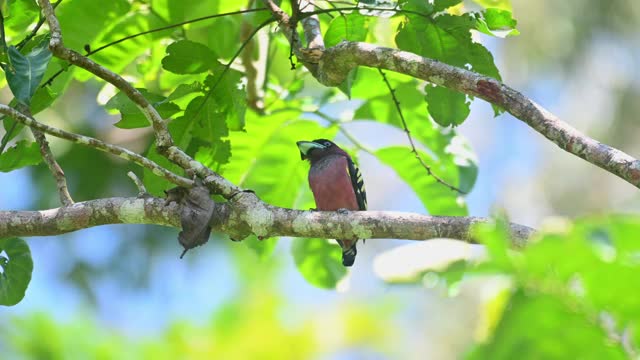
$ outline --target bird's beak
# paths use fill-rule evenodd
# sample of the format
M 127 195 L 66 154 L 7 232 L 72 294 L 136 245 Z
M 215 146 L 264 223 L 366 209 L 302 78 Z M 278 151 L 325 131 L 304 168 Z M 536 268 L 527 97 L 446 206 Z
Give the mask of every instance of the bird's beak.
M 323 149 L 326 147 L 323 145 L 315 142 L 309 141 L 298 141 L 296 144 L 300 151 L 302 161 L 308 158 L 308 154 L 310 150 L 317 149 Z

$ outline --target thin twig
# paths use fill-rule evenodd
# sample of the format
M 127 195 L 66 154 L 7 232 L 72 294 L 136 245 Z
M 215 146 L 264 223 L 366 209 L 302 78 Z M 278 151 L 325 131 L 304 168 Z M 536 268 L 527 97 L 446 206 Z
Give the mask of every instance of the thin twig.
M 400 118 L 405 132 L 409 141 L 411 147 L 411 151 L 415 156 L 422 166 L 426 169 L 427 173 L 431 176 L 439 183 L 443 185 L 452 190 L 456 191 L 461 194 L 466 194 L 462 190 L 446 182 L 439 177 L 435 174 L 433 172 L 430 166 L 426 164 L 416 149 L 415 144 L 401 109 L 400 104 L 395 94 L 395 90 L 390 83 L 387 78 L 385 73 L 378 67 L 378 70 L 383 79 L 389 91 L 396 108 L 398 114 Z
M 133 171 L 128 171 L 127 175 L 134 183 L 138 189 L 138 197 L 142 197 L 147 194 L 147 190 L 143 183 L 137 176 Z
M 179 176 L 164 168 L 147 158 L 120 146 L 110 144 L 94 138 L 72 133 L 40 123 L 31 117 L 20 112 L 4 104 L 0 104 L 0 113 L 4 114 L 29 127 L 50 135 L 61 138 L 108 153 L 115 155 L 139 165 L 150 170 L 156 175 L 162 177 L 175 184 L 185 187 L 192 187 L 194 183 L 192 180 Z
M 39 146 L 40 152 L 55 180 L 60 200 L 63 206 L 71 206 L 74 202 L 69 192 L 64 172 L 55 159 L 48 142 L 42 131 L 32 127 L 31 131 L 35 139 Z M 17 110 L 28 117 L 32 117 L 29 107 L 23 104 L 18 104 Z
M 174 28 L 193 23 L 211 19 L 225 16 L 256 12 L 269 10 L 265 8 L 258 8 L 254 9 L 243 10 L 219 14 L 205 16 L 203 17 L 187 20 L 182 22 L 161 27 L 130 35 L 111 42 L 101 46 L 86 53 L 85 56 L 90 56 L 112 46 L 116 45 L 122 42 L 133 39 L 137 37 Z M 52 75 L 52 76 L 42 83 L 42 86 L 48 86 L 60 75 L 68 69 L 68 66 L 63 69 L 61 69 Z
M 293 62 L 293 54 L 300 59 L 300 50 L 302 47 L 301 41 L 295 30 L 292 18 L 285 12 L 272 0 L 263 0 L 268 9 L 270 10 L 277 21 L 278 21 L 280 29 L 288 40 L 291 46 L 291 52 L 289 58 L 292 68 L 295 69 L 295 65 Z M 303 62 L 304 66 L 314 75 L 317 66 L 313 63 Z
M 320 23 L 317 15 L 313 15 L 305 18 L 301 20 L 306 40 L 307 40 L 307 48 L 318 49 L 324 49 L 325 47 L 322 35 L 320 28 Z M 300 10 L 301 14 L 308 12 L 314 11 L 314 5 L 308 0 L 301 0 L 300 4 L 301 8 Z
M 291 68 L 291 70 L 295 70 L 296 68 L 295 62 L 293 61 L 294 53 L 294 48 L 293 44 L 300 43 L 300 39 L 298 37 L 297 26 L 299 18 L 300 9 L 300 5 L 299 5 L 297 0 L 291 0 L 292 13 L 289 19 L 288 24 L 291 30 L 292 41 L 290 44 L 289 60 Z
M 69 49 L 64 46 L 60 25 L 53 8 L 49 0 L 37 0 L 48 23 L 51 33 L 51 37 L 49 47 L 53 55 L 72 64 L 80 67 L 90 72 L 115 86 L 137 105 L 145 116 L 150 122 L 154 131 L 158 148 L 167 148 L 173 145 L 173 141 L 167 127 L 167 124 L 157 111 L 142 94 L 121 76 L 111 71 L 73 50 Z

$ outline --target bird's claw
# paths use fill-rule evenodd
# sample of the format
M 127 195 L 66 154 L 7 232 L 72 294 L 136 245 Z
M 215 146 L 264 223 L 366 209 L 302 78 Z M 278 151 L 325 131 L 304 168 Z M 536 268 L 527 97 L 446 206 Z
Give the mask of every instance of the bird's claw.
M 343 215 L 345 215 L 349 213 L 349 210 L 345 208 L 341 208 L 337 210 L 337 212 Z

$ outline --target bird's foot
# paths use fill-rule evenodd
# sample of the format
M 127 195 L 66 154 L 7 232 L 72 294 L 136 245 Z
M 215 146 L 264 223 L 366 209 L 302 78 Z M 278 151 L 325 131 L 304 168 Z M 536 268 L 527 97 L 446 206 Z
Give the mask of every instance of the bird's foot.
M 349 213 L 350 211 L 348 209 L 344 208 L 339 208 L 341 209 L 335 210 L 339 213 L 343 215 L 345 215 Z

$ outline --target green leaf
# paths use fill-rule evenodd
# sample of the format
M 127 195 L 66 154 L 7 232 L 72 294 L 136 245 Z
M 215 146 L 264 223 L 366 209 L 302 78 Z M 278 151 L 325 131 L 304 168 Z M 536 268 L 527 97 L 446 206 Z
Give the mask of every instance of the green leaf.
M 4 153 L 0 154 L 0 172 L 9 172 L 22 167 L 40 164 L 42 160 L 40 153 L 38 144 L 35 142 L 28 142 L 25 140 L 21 140 L 12 147 L 7 149 Z
M 430 215 L 462 216 L 467 214 L 467 209 L 465 203 L 458 193 L 437 182 L 433 176 L 428 175 L 426 169 L 422 167 L 411 152 L 411 148 L 407 147 L 386 147 L 375 152 L 376 157 L 383 163 L 391 167 L 396 173 L 403 180 L 409 185 L 420 199 Z M 418 150 L 419 154 L 426 163 L 431 166 L 432 171 L 449 184 L 454 186 L 458 186 L 458 176 L 456 167 L 451 163 L 440 162 L 434 161 L 434 159 L 423 151 Z
M 227 109 L 217 104 L 214 99 L 210 97 L 203 105 L 206 96 L 200 96 L 192 100 L 189 104 L 185 112 L 185 116 L 189 121 L 193 123 L 193 137 L 199 138 L 205 141 L 216 141 L 223 137 L 229 136 L 229 128 L 227 122 L 228 116 Z
M 221 166 L 228 163 L 231 155 L 231 146 L 229 140 L 221 140 L 210 143 L 205 146 L 201 146 L 195 155 L 195 159 L 207 167 L 217 172 L 221 172 Z
M 11 68 L 7 70 L 6 75 L 7 81 L 11 90 L 18 101 L 24 104 L 29 105 L 43 77 L 51 58 L 51 54 L 48 48 L 48 42 L 45 38 L 38 46 L 33 49 L 26 55 L 21 54 L 19 50 L 13 46 L 8 47 L 8 52 Z
M 507 269 L 511 269 L 511 260 L 508 253 L 510 245 L 510 241 L 507 229 L 508 223 L 505 219 L 498 219 L 493 223 L 484 223 L 478 224 L 472 228 L 473 235 L 474 238 L 479 240 L 479 242 L 485 245 L 491 261 L 501 268 Z
M 115 127 L 127 129 L 147 127 L 151 125 L 140 109 L 124 93 L 120 92 L 114 96 L 105 104 L 105 108 L 109 110 L 118 110 L 121 114 L 121 120 L 114 124 Z M 175 103 L 167 102 L 165 97 L 151 93 L 147 90 L 142 88 L 137 90 L 150 102 L 163 118 L 168 118 L 181 110 Z
M 326 48 L 334 46 L 344 40 L 353 41 L 365 41 L 368 32 L 369 18 L 358 13 L 352 13 L 334 18 L 330 23 L 329 27 L 325 33 L 324 38 Z
M 431 21 L 427 21 L 422 17 L 414 15 L 407 16 L 408 21 L 402 24 L 396 38 L 396 43 L 400 49 L 413 52 L 425 57 L 435 59 L 459 67 L 466 67 L 470 64 L 471 70 L 501 80 L 500 76 L 490 53 L 480 44 L 472 42 L 471 30 L 476 28 L 476 19 L 469 14 L 465 14 L 460 16 L 445 14 L 437 17 Z
M 6 238 L 0 240 L 0 305 L 10 306 L 15 305 L 21 301 L 31 280 L 33 268 L 33 263 L 29 247 L 24 240 L 17 238 Z
M 516 30 L 517 20 L 513 19 L 511 11 L 504 10 L 493 8 L 489 8 L 476 16 L 476 29 L 486 34 L 499 37 L 514 36 L 519 35 L 517 28 Z
M 199 82 L 193 82 L 189 84 L 180 84 L 164 101 L 173 101 L 183 97 L 190 94 L 200 92 L 202 91 L 202 84 Z
M 162 59 L 162 65 L 164 69 L 177 74 L 194 74 L 206 72 L 211 69 L 214 65 L 218 63 L 216 54 L 205 45 L 188 40 L 180 40 L 169 45 L 166 50 L 167 56 Z
M 457 134 L 454 129 L 444 129 L 429 118 L 422 93 L 417 89 L 425 85 L 410 77 L 389 72 L 385 74 L 395 91 L 396 97 L 400 100 L 403 113 L 414 140 L 425 145 L 435 157 L 435 163 L 443 163 L 446 167 L 453 166 L 458 167 L 460 179 L 459 188 L 465 193 L 471 191 L 477 175 L 477 162 L 466 140 Z M 370 119 L 393 126 L 399 129 L 404 130 L 398 114 L 387 88 L 376 70 L 360 68 L 352 89 L 352 98 L 367 100 L 355 111 L 354 119 Z M 414 159 L 415 166 L 419 166 L 418 160 Z
M 225 142 L 221 140 L 228 135 L 228 129 L 225 122 L 225 115 L 210 98 L 202 107 L 203 95 L 192 100 L 185 111 L 184 115 L 171 121 L 168 127 L 176 146 L 186 150 L 189 155 L 193 156 L 200 150 L 200 159 L 206 161 L 208 166 L 217 169 L 223 164 L 214 162 L 218 160 L 228 160 L 228 150 L 224 150 Z M 145 169 L 143 177 L 143 181 L 149 193 L 155 195 L 161 195 L 164 190 L 173 187 L 173 184 Z M 147 152 L 147 157 L 164 167 L 177 173 L 182 173 L 181 169 L 156 152 L 155 144 L 152 144 Z M 194 138 L 199 139 L 197 146 L 191 146 L 195 143 Z M 211 153 L 219 147 L 220 152 Z M 208 147 L 212 151 L 206 151 L 203 147 Z
M 213 89 L 211 98 L 214 102 L 225 114 L 225 120 L 229 130 L 236 131 L 244 130 L 245 122 L 245 116 L 247 107 L 246 100 L 246 92 L 241 86 L 242 74 L 234 69 L 228 69 L 223 75 L 224 66 L 216 62 L 213 68 L 214 74 L 206 77 L 205 84 L 210 90 Z
M 36 91 L 31 100 L 31 105 L 30 109 L 33 116 L 34 115 L 44 110 L 50 106 L 57 98 L 57 94 L 52 91 L 49 87 L 39 87 Z
M 511 0 L 472 0 L 475 2 L 485 8 L 496 8 L 508 11 L 512 11 L 512 9 Z
M 345 276 L 347 272 L 346 268 L 342 265 L 342 252 L 340 247 L 335 244 L 331 244 L 325 239 L 297 238 L 293 240 L 291 249 L 296 266 L 304 278 L 311 284 L 320 288 L 331 289 L 335 288 L 337 283 Z
M 5 27 L 14 31 L 26 33 L 27 27 L 34 22 L 35 22 L 40 11 L 35 1 L 31 0 L 7 0 L 7 9 L 5 23 Z
M 103 2 L 98 6 L 93 2 L 89 1 L 75 0 L 68 1 L 64 0 L 56 10 L 56 14 L 58 18 L 64 38 L 65 46 L 80 52 L 85 44 L 92 44 L 100 34 L 108 31 L 122 19 L 131 10 L 131 4 L 126 0 L 115 0 Z
M 613 342 L 603 327 L 594 322 L 598 318 L 598 314 L 585 313 L 584 309 L 575 306 L 562 297 L 540 294 L 528 291 L 520 290 L 513 295 L 490 341 L 477 347 L 466 359 L 492 359 L 496 360 L 519 359 L 628 359 L 621 345 Z
M 241 32 L 242 22 L 250 20 L 248 16 L 240 17 L 232 17 L 226 16 L 210 20 L 210 25 L 206 27 L 196 28 L 190 28 L 187 34 L 188 38 L 206 44 L 212 50 L 222 58 L 231 58 L 239 48 L 240 44 L 239 39 L 241 39 L 243 34 Z M 211 31 L 211 29 L 224 29 L 224 36 L 220 36 L 219 31 Z
M 442 126 L 456 126 L 462 124 L 470 112 L 470 102 L 467 101 L 466 95 L 440 86 L 427 85 L 425 88 L 426 95 L 425 96 L 428 106 L 429 113 L 436 122 Z
M 428 1 L 418 0 L 403 0 L 399 4 L 402 10 L 416 12 L 425 15 L 431 15 L 434 11 L 434 5 Z
M 236 2 L 220 1 L 181 0 L 168 0 L 168 7 L 169 23 L 176 23 L 195 18 L 201 17 L 205 14 L 213 14 L 230 11 L 232 10 L 225 10 L 227 6 L 231 6 L 233 10 L 237 9 L 240 5 Z M 194 23 L 193 26 L 205 26 L 198 23 Z M 224 6 L 226 2 L 228 5 Z
M 434 6 L 433 4 L 435 11 L 442 11 L 448 8 L 456 5 L 462 2 L 462 0 L 434 0 Z
M 119 73 L 135 60 L 149 51 L 149 49 L 157 45 L 160 40 L 164 38 L 168 38 L 176 29 L 170 29 L 133 37 L 131 36 L 139 34 L 152 29 L 156 29 L 168 25 L 165 21 L 155 16 L 151 16 L 146 12 L 137 11 L 120 17 L 112 22 L 107 30 L 97 36 L 96 40 L 92 44 L 92 48 L 96 49 L 100 46 L 111 44 L 110 46 L 92 55 L 92 59 L 103 66 L 114 72 Z M 145 59 L 144 61 L 147 66 L 147 71 L 157 72 L 160 68 L 159 62 Z M 95 76 L 87 71 L 76 72 L 76 78 L 82 81 L 85 81 Z M 117 41 L 129 37 L 126 41 L 114 43 Z

